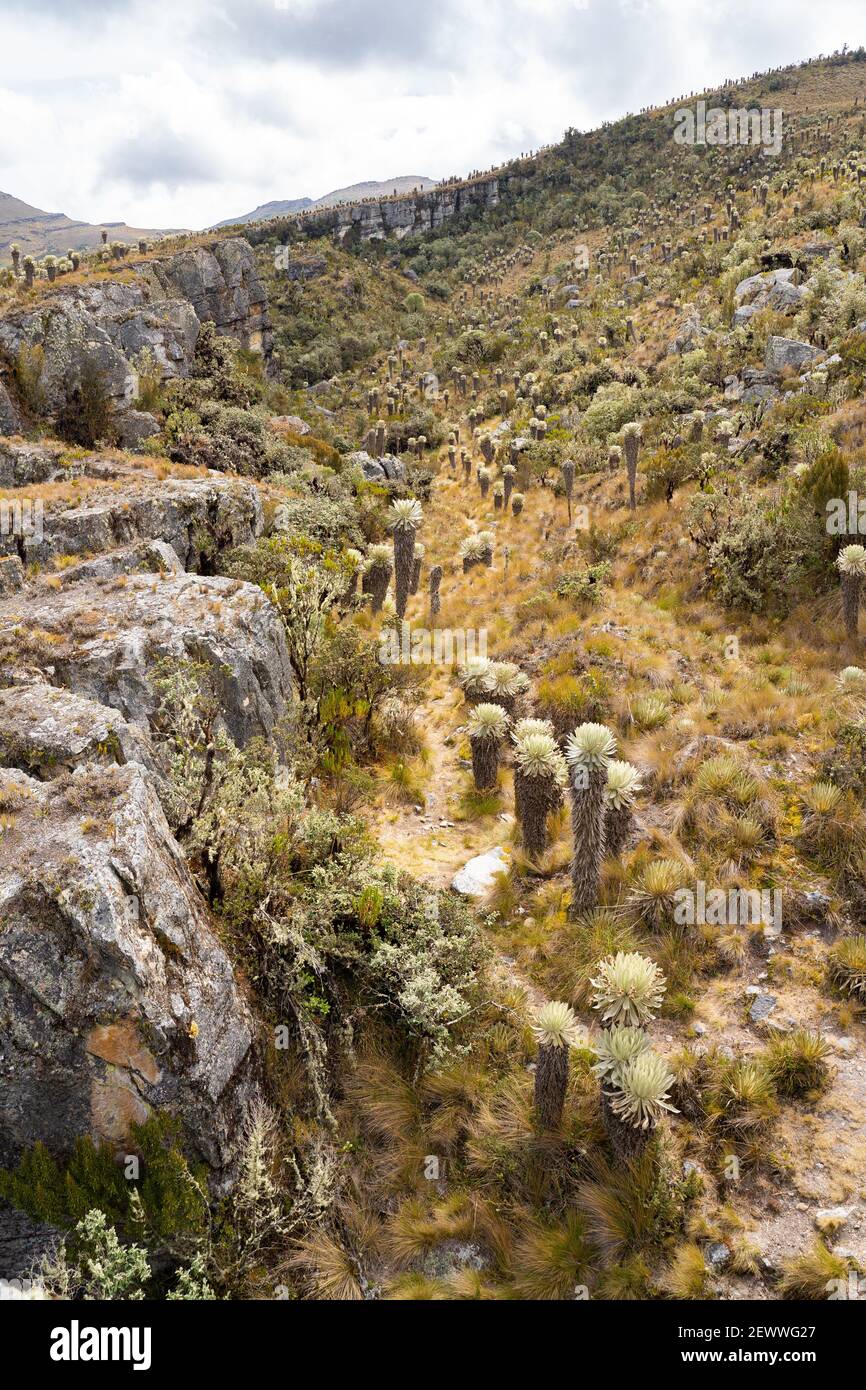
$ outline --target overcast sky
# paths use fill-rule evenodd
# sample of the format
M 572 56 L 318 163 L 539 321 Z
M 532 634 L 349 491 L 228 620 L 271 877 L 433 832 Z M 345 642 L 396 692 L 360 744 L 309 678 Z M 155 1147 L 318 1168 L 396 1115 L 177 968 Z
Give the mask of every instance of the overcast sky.
M 92 222 L 122 220 L 139 227 L 202 227 L 275 198 L 315 197 L 358 180 L 406 174 L 437 178 L 490 164 L 558 138 L 569 124 L 583 130 L 646 105 L 735 76 L 866 42 L 866 0 L 614 0 L 176 0 L 0 0 L 0 189 L 41 207 Z

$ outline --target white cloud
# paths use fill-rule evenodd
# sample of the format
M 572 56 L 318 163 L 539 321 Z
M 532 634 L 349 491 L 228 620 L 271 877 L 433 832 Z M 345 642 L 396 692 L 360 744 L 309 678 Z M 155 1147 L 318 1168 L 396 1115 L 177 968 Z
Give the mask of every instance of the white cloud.
M 861 41 L 862 0 L 787 0 L 783 23 L 777 6 L 756 6 L 753 0 L 716 0 L 699 9 L 676 0 L 474 0 L 439 0 L 435 7 L 398 0 L 291 0 L 280 10 L 274 0 L 189 0 L 182 6 L 155 6 L 143 0 L 31 0 L 26 10 L 15 0 L 0 0 L 4 40 L 0 63 L 0 128 L 3 132 L 2 188 L 39 206 L 92 221 L 121 218 L 140 226 L 203 226 L 271 199 L 317 196 L 346 183 L 401 174 L 440 176 L 486 166 L 512 153 L 558 138 L 567 125 L 583 128 L 693 89 Z

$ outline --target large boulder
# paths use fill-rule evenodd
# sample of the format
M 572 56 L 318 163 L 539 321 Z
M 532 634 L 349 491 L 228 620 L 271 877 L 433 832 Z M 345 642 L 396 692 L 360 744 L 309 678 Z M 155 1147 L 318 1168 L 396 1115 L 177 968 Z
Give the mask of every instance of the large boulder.
M 354 452 L 347 457 L 350 465 L 359 467 L 366 481 L 381 482 L 402 482 L 405 478 L 405 468 L 401 460 L 391 455 L 385 455 L 375 459 L 363 450 Z
M 243 1119 L 256 1092 L 252 1018 L 229 961 L 216 936 L 148 778 L 137 764 L 105 769 L 87 763 L 61 778 L 43 783 L 14 770 L 2 774 L 2 795 L 9 822 L 0 842 L 0 1158 L 6 1165 L 37 1140 L 64 1152 L 77 1135 L 88 1134 L 125 1152 L 132 1121 L 143 1121 L 153 1109 L 167 1109 L 180 1116 L 189 1146 L 208 1165 L 217 1181 L 231 1177 Z
M 119 447 L 132 451 L 137 451 L 148 440 L 160 432 L 160 426 L 155 416 L 151 413 L 129 408 L 120 418 L 118 422 L 118 435 L 117 440 Z
M 673 339 L 669 344 L 667 350 L 668 355 L 683 355 L 701 347 L 704 343 L 709 334 L 710 330 L 703 325 L 700 313 L 695 308 L 689 308 L 686 312 L 684 317 L 678 325 Z
M 822 356 L 821 351 L 807 343 L 779 336 L 769 336 L 765 351 L 765 367 L 770 372 L 780 374 L 787 370 L 799 371 L 803 367 L 810 364 Z
M 498 875 L 508 871 L 510 864 L 509 849 L 498 846 L 493 849 L 471 859 L 454 875 L 451 885 L 453 890 L 462 896 L 473 898 L 483 898 L 494 886 Z
M 26 442 L 0 439 L 0 488 L 7 489 L 30 486 L 53 481 L 64 476 L 72 476 L 72 470 L 64 464 L 62 446 L 49 444 L 33 444 Z
M 740 282 L 734 290 L 735 307 L 733 317 L 733 327 L 746 322 L 762 309 L 769 308 L 782 313 L 791 312 L 798 308 L 806 292 L 802 285 L 802 274 L 797 268 L 780 268 L 748 277 Z
M 0 668 L 8 682 L 29 677 L 64 686 L 83 697 L 118 710 L 127 721 L 145 728 L 157 708 L 156 669 L 162 660 L 193 661 L 211 669 L 226 727 L 239 746 L 255 736 L 271 737 L 287 710 L 292 690 L 291 670 L 282 619 L 258 586 L 222 577 L 206 577 L 184 574 L 132 575 L 105 582 L 86 580 L 57 589 L 40 582 L 0 602 Z
M 60 582 L 65 585 L 91 579 L 105 580 L 136 572 L 165 573 L 181 573 L 184 569 L 173 547 L 164 541 L 147 540 L 119 548 L 63 568 L 60 574 Z
M 24 569 L 20 558 L 16 555 L 0 556 L 0 597 L 4 597 L 21 589 L 24 584 Z

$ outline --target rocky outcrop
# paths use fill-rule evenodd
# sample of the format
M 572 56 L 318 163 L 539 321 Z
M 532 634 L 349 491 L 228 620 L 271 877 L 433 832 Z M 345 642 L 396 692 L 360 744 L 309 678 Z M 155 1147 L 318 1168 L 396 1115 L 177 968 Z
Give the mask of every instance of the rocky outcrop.
M 139 390 L 137 363 L 145 351 L 150 353 L 164 378 L 188 375 L 202 322 L 212 321 L 220 332 L 270 358 L 272 344 L 266 292 L 259 276 L 252 247 L 243 238 L 232 238 L 184 250 L 165 258 L 123 264 L 124 279 L 92 279 L 48 293 L 36 309 L 23 309 L 0 320 L 0 359 L 6 365 L 0 381 L 0 433 L 11 433 L 20 428 L 25 413 L 15 400 L 14 367 L 24 353 L 38 354 L 41 365 L 30 389 L 50 416 L 59 410 L 81 375 L 85 362 L 96 367 L 119 415 L 120 432 L 132 446 L 154 432 L 151 417 L 132 409 Z
M 725 378 L 725 400 L 751 404 L 774 399 L 779 396 L 776 373 L 746 367 L 739 376 L 735 375 Z
M 702 346 L 710 330 L 704 326 L 699 312 L 692 307 L 686 313 L 682 321 L 678 324 L 675 335 L 667 347 L 667 355 L 683 355 Z
M 399 239 L 409 234 L 434 230 L 453 217 L 469 211 L 481 212 L 497 207 L 509 184 L 509 175 L 496 175 L 464 183 L 440 185 L 427 191 L 383 199 L 373 199 L 269 219 L 250 228 L 249 236 L 254 242 L 281 233 L 283 228 L 295 235 L 302 234 L 317 237 L 330 232 L 340 241 L 351 234 L 363 241 L 385 238 L 392 235 Z
M 385 455 L 380 458 L 372 458 L 366 451 L 360 450 L 349 455 L 347 461 L 349 465 L 360 469 L 366 481 L 381 482 L 402 482 L 405 478 L 405 468 L 403 462 L 392 455 Z
M 17 433 L 23 428 L 24 422 L 23 414 L 12 398 L 4 382 L 2 375 L 0 375 L 0 435 L 5 435 Z
M 195 661 L 210 668 L 227 730 L 240 746 L 256 735 L 270 737 L 286 712 L 292 689 L 291 672 L 283 625 L 277 611 L 257 586 L 225 578 L 185 574 L 151 576 L 133 575 L 106 582 L 83 580 L 59 589 L 37 584 L 0 602 L 0 667 L 7 682 L 39 678 L 116 710 L 130 723 L 146 728 L 158 705 L 155 669 L 163 659 Z
M 191 306 L 198 322 L 213 321 L 220 333 L 234 338 L 246 348 L 259 351 L 269 358 L 272 345 L 266 291 L 260 279 L 252 247 L 243 237 L 215 241 L 211 247 L 197 246 L 166 259 L 150 262 L 150 272 L 161 287 L 166 301 L 178 300 Z M 125 341 L 136 351 L 131 333 L 127 328 Z M 148 346 L 146 334 L 140 346 Z
M 46 783 L 14 770 L 0 775 L 7 826 L 0 842 L 0 1162 L 7 1164 L 38 1139 L 54 1150 L 67 1151 L 76 1135 L 87 1133 L 124 1153 L 133 1121 L 142 1121 L 152 1109 L 167 1109 L 180 1116 L 189 1146 L 220 1181 L 231 1174 L 245 1113 L 256 1093 L 252 1018 L 226 955 L 216 938 L 150 782 L 140 766 L 99 768 L 89 763 Z
M 24 570 L 20 558 L 16 556 L 2 556 L 0 560 L 0 598 L 4 597 L 21 589 L 24 583 Z
M 0 689 L 0 767 L 17 768 L 40 780 L 50 780 L 84 763 L 119 765 L 135 762 L 158 778 L 155 758 L 148 738 L 141 729 L 128 723 L 116 710 L 76 695 L 70 691 L 39 682 Z
M 782 268 L 748 277 L 739 283 L 734 290 L 735 307 L 732 320 L 734 328 L 745 323 L 756 314 L 766 308 L 782 313 L 792 312 L 798 308 L 806 292 L 802 284 L 803 274 L 796 268 Z
M 76 583 L 85 579 L 106 580 L 127 574 L 144 572 L 157 573 L 180 573 L 185 570 L 174 548 L 165 541 L 148 540 L 114 550 L 63 569 L 59 576 L 62 584 Z
M 63 1236 L 58 1229 L 30 1218 L 26 1214 L 0 1202 L 0 1278 L 5 1280 L 28 1281 L 31 1274 L 40 1264 L 44 1257 L 51 1257 Z M 0 1300 L 8 1298 L 24 1298 L 28 1285 L 24 1282 L 20 1291 L 12 1284 L 0 1289 Z
M 252 484 L 216 476 L 188 479 L 168 478 L 155 487 L 153 481 L 131 482 L 120 488 L 93 489 L 92 495 L 72 509 L 58 503 L 45 510 L 38 526 L 30 524 L 19 534 L 0 534 L 0 554 L 18 554 L 24 562 L 45 565 L 57 557 L 90 554 L 145 541 L 161 541 L 172 548 L 183 568 L 199 570 L 208 568 L 217 550 L 250 543 L 263 531 L 263 511 L 259 490 Z
M 0 439 L 0 488 L 7 489 L 31 486 L 53 481 L 63 477 L 74 476 L 75 471 L 68 462 L 64 463 L 63 446 L 50 444 L 32 444 L 25 442 Z

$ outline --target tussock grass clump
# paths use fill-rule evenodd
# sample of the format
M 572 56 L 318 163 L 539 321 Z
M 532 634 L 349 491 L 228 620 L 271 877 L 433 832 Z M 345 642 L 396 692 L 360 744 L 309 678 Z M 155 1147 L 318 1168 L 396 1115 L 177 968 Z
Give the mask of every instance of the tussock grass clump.
M 802 797 L 804 810 L 799 843 L 806 852 L 812 854 L 829 869 L 847 870 L 857 864 L 866 850 L 866 817 L 853 793 L 825 781 L 818 781 L 805 790 Z
M 639 941 L 630 922 L 610 908 L 601 907 L 570 920 L 562 922 L 553 944 L 550 961 L 544 974 L 548 987 L 569 997 L 575 1007 L 585 1007 L 589 1002 L 592 978 L 602 960 L 619 952 L 633 952 L 638 950 Z
M 368 1269 L 375 1260 L 381 1241 L 381 1226 L 375 1214 L 356 1202 L 341 1203 L 338 1214 L 331 1224 L 314 1230 L 299 1241 L 288 1261 L 289 1268 L 298 1272 L 305 1283 L 307 1294 L 315 1300 L 338 1301 L 361 1301 L 365 1296 Z
M 562 1222 L 554 1225 L 532 1224 L 515 1246 L 511 1266 L 513 1289 L 518 1299 L 538 1301 L 561 1300 L 573 1295 L 575 1285 L 586 1283 L 594 1261 L 593 1247 L 586 1233 L 586 1224 L 582 1214 L 570 1211 Z
M 826 1299 L 839 1288 L 838 1280 L 843 1284 L 847 1281 L 849 1264 L 845 1257 L 833 1253 L 821 1239 L 817 1238 L 810 1250 L 781 1262 L 782 1273 L 777 1287 L 781 1298 L 817 1301 Z
M 604 718 L 610 707 L 611 691 L 609 683 L 604 675 L 596 671 L 590 671 L 580 675 L 563 674 L 542 679 L 537 686 L 536 710 L 540 717 L 551 722 L 557 739 L 562 740 L 577 726 L 585 722 L 594 722 Z
M 407 1268 L 441 1243 L 448 1240 L 468 1240 L 476 1234 L 477 1216 L 473 1204 L 464 1193 L 456 1193 L 433 1205 L 421 1198 L 411 1198 L 402 1203 L 388 1223 L 386 1239 L 388 1254 L 399 1267 Z
M 639 872 L 628 899 L 628 910 L 635 923 L 655 931 L 673 928 L 678 892 L 690 884 L 691 874 L 687 866 L 675 859 L 661 858 L 650 862 Z
M 842 993 L 851 996 L 860 1004 L 866 1004 L 866 935 L 859 934 L 843 938 L 832 946 L 828 955 L 828 970 L 831 981 Z
M 742 1057 L 729 1059 L 717 1056 L 711 1064 L 709 1083 L 705 1095 L 706 1111 L 712 1125 L 721 1131 L 734 1137 L 750 1139 L 767 1129 L 779 1114 L 775 1086 L 769 1069 L 762 1060 Z
M 721 753 L 705 760 L 696 770 L 684 796 L 682 812 L 679 818 L 679 829 L 687 840 L 698 845 L 708 843 L 732 844 L 735 852 L 740 843 L 749 844 L 751 827 L 737 828 L 743 817 L 761 827 L 760 841 L 775 840 L 777 821 L 777 809 L 774 796 L 758 775 L 734 754 Z
M 668 1170 L 662 1149 L 655 1139 L 635 1157 L 614 1165 L 602 1160 L 594 1161 L 590 1179 L 580 1185 L 577 1201 L 585 1217 L 587 1231 L 600 1254 L 602 1262 L 609 1267 L 631 1256 L 641 1253 L 649 1257 L 661 1250 L 682 1222 L 682 1206 Z
M 830 1078 L 830 1068 L 826 1062 L 832 1051 L 829 1043 L 817 1033 L 804 1029 L 797 1029 L 787 1035 L 774 1040 L 764 1054 L 764 1063 L 777 1091 L 781 1096 L 796 1098 L 819 1093 L 826 1088 Z
M 659 1288 L 671 1298 L 679 1300 L 695 1300 L 706 1299 L 709 1295 L 708 1285 L 710 1272 L 708 1268 L 701 1248 L 693 1242 L 686 1242 L 679 1246 L 671 1260 L 664 1270 L 658 1281 Z

